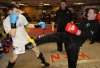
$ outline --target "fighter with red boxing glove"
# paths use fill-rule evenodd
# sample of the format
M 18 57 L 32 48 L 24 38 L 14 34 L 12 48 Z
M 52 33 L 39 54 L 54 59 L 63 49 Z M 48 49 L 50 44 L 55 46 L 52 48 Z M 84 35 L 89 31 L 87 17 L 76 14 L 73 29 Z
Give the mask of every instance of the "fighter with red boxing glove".
M 78 36 L 81 34 L 81 30 L 79 30 L 77 26 L 73 23 L 68 23 L 65 28 L 65 32 L 66 31 L 70 33 L 74 34 Z
M 58 32 L 50 34 L 48 34 L 40 38 L 38 38 L 34 39 L 34 40 L 37 46 L 38 45 L 43 44 L 43 43 L 56 42 L 63 42 L 67 43 L 65 46 L 65 50 L 68 57 L 68 68 L 77 68 L 78 52 L 79 54 L 80 48 L 84 43 L 87 39 L 91 37 L 97 32 L 99 24 L 97 19 L 96 18 L 98 14 L 98 9 L 94 8 L 90 8 L 87 15 L 88 15 L 87 18 L 84 19 L 78 26 L 78 27 L 73 23 L 68 23 L 66 26 L 65 31 L 68 31 L 66 32 Z
M 100 24 L 100 11 L 97 16 L 97 18 Z

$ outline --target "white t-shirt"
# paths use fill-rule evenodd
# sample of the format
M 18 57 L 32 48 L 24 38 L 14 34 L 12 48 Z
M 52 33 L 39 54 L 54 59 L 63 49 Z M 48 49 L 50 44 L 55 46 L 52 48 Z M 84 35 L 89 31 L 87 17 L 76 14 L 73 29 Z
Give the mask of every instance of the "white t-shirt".
M 18 13 L 21 14 L 25 12 L 19 9 Z
M 28 43 L 28 38 L 30 38 L 25 29 L 24 26 L 28 24 L 28 22 L 24 16 L 23 15 L 19 15 L 19 18 L 16 23 L 16 34 L 13 38 L 12 36 L 13 44 L 13 46 L 22 46 Z M 11 29 L 10 18 L 9 16 L 4 20 L 3 25 L 5 30 L 7 34 L 9 33 Z

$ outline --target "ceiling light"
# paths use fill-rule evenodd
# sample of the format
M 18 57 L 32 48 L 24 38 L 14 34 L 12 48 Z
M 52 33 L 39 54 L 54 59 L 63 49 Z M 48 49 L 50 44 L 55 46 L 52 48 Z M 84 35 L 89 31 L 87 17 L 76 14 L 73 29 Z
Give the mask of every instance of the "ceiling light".
M 38 6 L 42 6 L 44 5 L 40 5 Z
M 49 4 L 43 4 L 46 5 L 51 5 Z
M 73 3 L 77 5 L 83 4 L 85 3 Z
M 80 4 L 85 4 L 83 3 L 77 3 Z
M 25 4 L 19 3 L 19 5 L 23 5 Z

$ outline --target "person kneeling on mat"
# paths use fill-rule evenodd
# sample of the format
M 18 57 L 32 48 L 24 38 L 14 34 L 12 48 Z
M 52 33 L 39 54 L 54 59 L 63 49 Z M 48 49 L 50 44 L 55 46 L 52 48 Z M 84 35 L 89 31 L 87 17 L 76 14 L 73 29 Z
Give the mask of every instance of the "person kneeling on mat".
M 40 37 L 38 37 L 35 39 L 34 40 L 36 44 L 37 45 L 44 44 L 42 43 L 57 42 L 66 42 L 67 44 L 65 47 L 66 53 L 68 57 L 68 68 L 76 68 L 77 66 L 78 54 L 80 50 L 80 46 L 81 48 L 82 46 L 85 41 L 96 33 L 98 29 L 99 24 L 97 19 L 96 18 L 97 14 L 98 16 L 98 9 L 94 8 L 90 8 L 87 15 L 87 18 L 85 19 L 77 26 L 73 23 L 68 23 L 65 28 L 65 31 L 67 32 L 58 32 L 50 34 L 45 35 Z
M 45 66 L 49 66 L 50 64 L 49 63 L 45 61 L 45 59 L 43 55 L 39 50 L 36 45 L 33 39 L 31 39 L 25 30 L 24 26 L 28 27 L 29 28 L 37 28 L 42 27 L 40 28 L 45 29 L 46 28 L 46 24 L 42 22 L 41 24 L 41 22 L 35 25 L 33 24 L 28 24 L 27 20 L 26 19 L 23 15 L 19 15 L 18 12 L 18 7 L 16 5 L 12 4 L 11 3 L 8 7 L 8 10 L 10 14 L 9 15 L 4 21 L 3 24 L 3 26 L 6 32 L 7 33 L 12 37 L 13 45 L 13 57 L 9 60 L 7 68 L 13 68 L 14 65 L 20 53 L 21 54 L 25 53 L 25 48 L 28 49 L 30 49 L 34 51 L 37 57 L 41 60 L 41 64 Z

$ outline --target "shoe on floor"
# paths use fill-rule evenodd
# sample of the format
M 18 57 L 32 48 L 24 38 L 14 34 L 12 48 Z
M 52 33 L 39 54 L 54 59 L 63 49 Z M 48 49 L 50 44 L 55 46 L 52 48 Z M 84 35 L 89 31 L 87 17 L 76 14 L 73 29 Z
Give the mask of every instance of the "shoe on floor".
M 43 66 L 49 66 L 51 65 L 47 62 L 43 63 L 40 64 Z
M 92 41 L 91 40 L 89 44 L 91 44 L 96 43 Z

